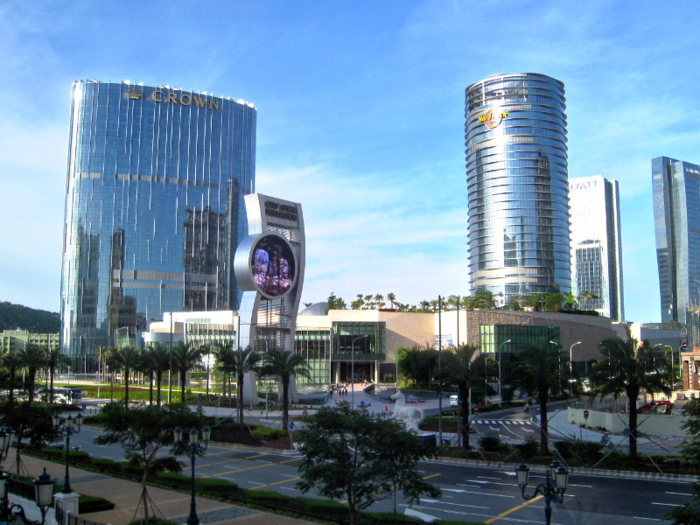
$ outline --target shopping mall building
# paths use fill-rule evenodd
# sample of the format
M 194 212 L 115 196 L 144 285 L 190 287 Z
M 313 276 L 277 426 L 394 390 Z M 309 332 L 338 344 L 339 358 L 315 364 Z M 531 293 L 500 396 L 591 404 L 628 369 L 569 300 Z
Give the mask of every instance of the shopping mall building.
M 554 343 L 570 354 L 575 367 L 584 369 L 588 361 L 599 358 L 598 344 L 607 337 L 628 338 L 627 325 L 614 323 L 608 318 L 584 315 L 498 310 L 465 310 L 436 313 L 414 313 L 389 310 L 327 310 L 328 303 L 318 303 L 299 312 L 295 337 L 295 351 L 305 357 L 312 371 L 311 384 L 334 384 L 349 380 L 353 362 L 357 379 L 384 383 L 396 381 L 396 352 L 399 348 L 417 346 L 438 348 L 441 340 L 443 349 L 460 344 L 475 345 L 483 352 L 494 355 L 498 352 L 505 354 L 516 353 L 524 343 L 543 345 Z M 149 332 L 142 334 L 142 344 L 157 342 L 164 344 L 181 341 L 198 345 L 215 343 L 235 345 L 238 321 L 235 311 L 222 312 L 180 312 L 166 315 L 162 322 L 151 323 Z

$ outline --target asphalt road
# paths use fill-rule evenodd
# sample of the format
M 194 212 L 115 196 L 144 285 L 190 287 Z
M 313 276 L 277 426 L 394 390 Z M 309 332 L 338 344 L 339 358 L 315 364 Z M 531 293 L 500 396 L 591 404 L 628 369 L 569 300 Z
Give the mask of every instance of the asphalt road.
M 522 498 L 512 470 L 507 470 L 431 462 L 420 462 L 419 469 L 425 478 L 442 489 L 443 497 L 438 500 L 423 500 L 409 508 L 404 501 L 398 500 L 398 510 L 403 513 L 449 520 L 469 520 L 487 523 L 544 523 L 544 501 L 540 498 L 527 502 Z M 686 483 L 571 475 L 569 487 L 563 505 L 554 505 L 553 523 L 564 525 L 637 525 L 641 523 L 663 523 L 663 516 L 669 509 L 686 502 L 691 492 L 690 484 Z M 299 457 L 287 455 L 239 451 L 211 445 L 204 456 L 196 459 L 196 476 L 225 479 L 249 490 L 269 490 L 291 495 L 302 495 L 297 489 Z M 100 432 L 84 427 L 79 434 L 72 436 L 71 447 L 78 446 L 95 457 L 121 459 L 122 453 L 120 446 L 97 446 L 91 442 Z M 392 497 L 376 504 L 371 510 L 391 512 L 393 506 Z M 534 469 L 531 473 L 531 485 L 544 482 L 544 472 Z M 185 459 L 186 469 L 190 468 L 189 461 Z

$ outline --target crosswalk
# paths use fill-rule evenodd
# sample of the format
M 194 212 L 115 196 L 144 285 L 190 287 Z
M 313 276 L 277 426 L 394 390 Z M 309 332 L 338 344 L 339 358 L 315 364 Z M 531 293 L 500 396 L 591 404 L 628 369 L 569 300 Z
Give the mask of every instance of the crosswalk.
M 514 425 L 525 426 L 532 425 L 531 421 L 527 420 L 504 420 L 500 419 L 494 420 L 485 420 L 482 419 L 473 421 L 473 424 L 492 425 Z

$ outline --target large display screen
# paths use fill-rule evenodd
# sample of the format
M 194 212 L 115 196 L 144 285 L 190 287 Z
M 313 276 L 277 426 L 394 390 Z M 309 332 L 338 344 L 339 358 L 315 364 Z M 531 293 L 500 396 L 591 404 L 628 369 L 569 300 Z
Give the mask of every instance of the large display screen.
M 269 297 L 280 297 L 287 293 L 291 288 L 294 282 L 296 265 L 292 249 L 285 239 L 275 235 L 266 235 L 259 239 L 254 246 L 252 256 L 252 273 L 255 284 L 261 293 Z

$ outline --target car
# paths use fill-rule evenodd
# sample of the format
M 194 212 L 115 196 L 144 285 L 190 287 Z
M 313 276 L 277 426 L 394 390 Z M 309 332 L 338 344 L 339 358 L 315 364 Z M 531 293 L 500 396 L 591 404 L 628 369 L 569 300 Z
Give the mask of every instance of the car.
M 459 396 L 455 394 L 456 395 L 451 395 L 449 399 L 449 403 L 451 407 L 457 407 L 459 404 Z

